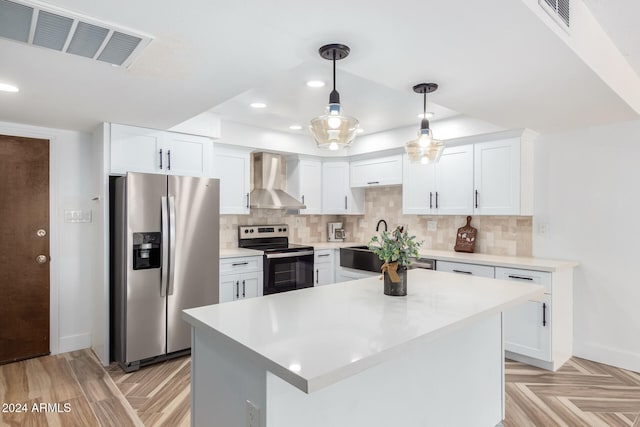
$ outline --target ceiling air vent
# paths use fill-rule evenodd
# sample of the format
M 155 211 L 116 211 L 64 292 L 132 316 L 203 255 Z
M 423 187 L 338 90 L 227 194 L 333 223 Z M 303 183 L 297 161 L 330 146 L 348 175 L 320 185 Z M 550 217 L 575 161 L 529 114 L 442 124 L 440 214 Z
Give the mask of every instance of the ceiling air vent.
M 138 33 L 65 10 L 21 0 L 0 0 L 0 37 L 43 47 L 93 59 L 119 66 L 129 66 L 135 58 L 152 40 L 151 36 Z
M 562 24 L 567 30 L 570 26 L 570 0 L 538 0 L 538 2 L 542 8 L 558 22 Z

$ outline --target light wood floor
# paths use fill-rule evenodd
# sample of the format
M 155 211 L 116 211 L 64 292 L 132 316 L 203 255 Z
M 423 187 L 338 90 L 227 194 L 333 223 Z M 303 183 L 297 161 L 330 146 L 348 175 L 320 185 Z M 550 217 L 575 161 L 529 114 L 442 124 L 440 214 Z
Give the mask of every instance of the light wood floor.
M 189 426 L 189 403 L 190 359 L 186 357 L 143 368 L 131 374 L 126 374 L 114 365 L 104 370 L 90 349 L 53 356 L 48 356 L 0 366 L 0 403 L 27 403 L 27 413 L 7 412 L 0 413 L 0 426 L 118 426 Z M 506 412 L 505 427 L 600 426 L 627 426 L 640 427 L 640 374 L 572 357 L 556 374 L 516 362 L 506 361 Z M 59 403 L 60 412 L 33 412 L 33 403 Z M 64 412 L 64 403 L 69 403 L 70 411 Z

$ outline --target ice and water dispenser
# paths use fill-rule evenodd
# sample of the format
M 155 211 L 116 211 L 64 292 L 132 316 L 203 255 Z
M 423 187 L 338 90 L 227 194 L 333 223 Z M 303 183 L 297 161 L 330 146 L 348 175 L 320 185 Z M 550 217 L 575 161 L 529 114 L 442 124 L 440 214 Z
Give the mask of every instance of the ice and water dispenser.
M 161 267 L 161 232 L 150 232 L 148 233 L 133 233 L 133 270 L 137 270 L 159 268 Z

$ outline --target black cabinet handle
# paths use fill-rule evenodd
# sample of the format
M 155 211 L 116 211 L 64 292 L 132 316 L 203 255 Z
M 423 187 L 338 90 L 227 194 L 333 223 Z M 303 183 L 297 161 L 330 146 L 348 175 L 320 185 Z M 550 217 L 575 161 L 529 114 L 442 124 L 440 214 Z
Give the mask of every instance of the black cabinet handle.
M 250 193 L 247 193 L 246 196 L 246 208 L 249 208 L 250 202 Z
M 347 202 L 348 196 L 345 196 L 345 205 L 344 209 L 347 210 Z
M 168 162 L 167 166 L 167 170 L 171 170 L 171 150 L 168 150 L 167 152 Z
M 475 207 L 477 210 L 478 206 L 478 190 L 475 190 Z
M 430 209 L 433 209 L 433 192 L 430 192 L 429 201 L 430 199 Z
M 319 271 L 317 268 L 316 273 L 316 284 L 320 283 L 318 281 Z
M 236 299 L 240 298 L 239 297 L 239 281 L 236 281 Z
M 243 292 L 242 294 L 243 298 L 246 297 L 246 293 L 245 280 L 242 281 L 243 287 Z
M 372 182 L 367 182 L 368 185 L 377 184 L 379 184 L 379 181 L 370 181 Z
M 332 255 L 330 254 L 319 254 L 318 257 L 326 257 Z
M 248 262 L 240 262 L 236 263 L 232 263 L 232 266 L 235 266 L 248 265 Z
M 455 269 L 453 270 L 451 270 L 455 273 L 467 274 L 472 275 L 472 272 L 468 271 L 457 270 Z
M 159 151 L 159 158 L 160 162 L 159 167 L 161 169 L 163 169 L 163 151 L 161 148 Z
M 543 303 L 542 307 L 543 311 L 543 319 L 542 323 L 543 327 L 546 326 L 546 303 Z
M 306 203 L 305 202 L 305 197 L 303 194 L 301 198 L 302 198 L 302 204 Z
M 435 192 L 436 210 L 437 208 L 438 210 L 438 192 Z
M 509 275 L 508 277 L 512 279 L 525 280 L 531 281 L 534 279 L 531 277 L 522 276 L 514 275 Z

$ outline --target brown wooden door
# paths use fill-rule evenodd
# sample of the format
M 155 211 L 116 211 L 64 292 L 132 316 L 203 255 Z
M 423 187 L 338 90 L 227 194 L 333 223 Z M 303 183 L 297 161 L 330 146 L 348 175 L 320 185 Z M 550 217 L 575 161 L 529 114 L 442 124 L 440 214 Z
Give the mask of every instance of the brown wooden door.
M 50 299 L 49 276 L 49 140 L 44 140 L 0 135 L 0 364 L 37 356 L 49 353 L 49 303 Z

